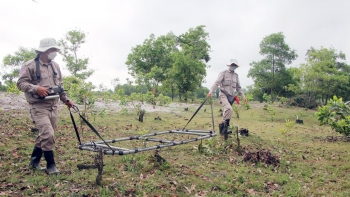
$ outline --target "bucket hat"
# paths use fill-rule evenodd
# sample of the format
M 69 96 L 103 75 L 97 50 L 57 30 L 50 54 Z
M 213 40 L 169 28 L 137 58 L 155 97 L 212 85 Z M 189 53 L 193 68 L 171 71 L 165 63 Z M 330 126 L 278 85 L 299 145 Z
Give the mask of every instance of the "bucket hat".
M 55 39 L 53 38 L 45 38 L 40 41 L 39 49 L 38 47 L 35 51 L 38 53 L 40 52 L 44 52 L 51 48 L 57 48 L 55 49 L 59 50 L 61 49 L 57 44 Z
M 226 65 L 229 66 L 233 64 L 237 65 L 237 67 L 239 67 L 237 59 L 231 59 L 229 63 Z

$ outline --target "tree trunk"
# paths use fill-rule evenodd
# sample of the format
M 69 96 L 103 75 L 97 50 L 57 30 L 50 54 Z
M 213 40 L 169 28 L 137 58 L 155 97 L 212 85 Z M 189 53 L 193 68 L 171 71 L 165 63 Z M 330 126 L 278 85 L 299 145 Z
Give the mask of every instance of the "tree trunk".
M 172 101 L 174 101 L 174 87 L 172 85 L 171 92 Z

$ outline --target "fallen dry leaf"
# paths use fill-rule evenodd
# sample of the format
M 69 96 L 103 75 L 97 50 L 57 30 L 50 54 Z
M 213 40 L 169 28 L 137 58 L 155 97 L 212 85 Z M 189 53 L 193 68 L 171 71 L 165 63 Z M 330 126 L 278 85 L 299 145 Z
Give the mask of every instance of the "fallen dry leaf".
M 170 189 L 170 191 L 176 191 L 177 187 L 173 185 L 172 185 Z
M 192 192 L 193 190 L 194 192 L 196 185 L 192 184 L 190 189 L 185 186 L 184 187 L 188 192 L 190 195 Z
M 191 187 L 191 191 L 194 191 L 196 187 L 196 185 L 192 184 Z
M 253 189 L 247 189 L 246 192 L 250 194 L 255 194 L 255 190 Z
M 203 197 L 207 195 L 207 191 L 201 191 L 196 194 L 195 193 L 195 197 Z
M 16 150 L 12 150 L 14 151 L 11 151 L 11 153 L 14 158 L 18 158 L 19 156 Z
M 185 186 L 184 187 L 187 191 L 190 195 L 191 194 L 191 190 L 189 189 Z

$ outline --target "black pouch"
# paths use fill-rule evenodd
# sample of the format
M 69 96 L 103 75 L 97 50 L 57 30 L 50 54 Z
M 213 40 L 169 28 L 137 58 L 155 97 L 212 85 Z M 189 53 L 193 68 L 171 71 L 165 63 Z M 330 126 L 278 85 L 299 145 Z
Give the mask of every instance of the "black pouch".
M 223 92 L 226 96 L 228 100 L 228 101 L 230 104 L 231 106 L 235 100 L 234 97 L 235 96 L 230 95 L 227 91 L 223 90 L 220 91 Z

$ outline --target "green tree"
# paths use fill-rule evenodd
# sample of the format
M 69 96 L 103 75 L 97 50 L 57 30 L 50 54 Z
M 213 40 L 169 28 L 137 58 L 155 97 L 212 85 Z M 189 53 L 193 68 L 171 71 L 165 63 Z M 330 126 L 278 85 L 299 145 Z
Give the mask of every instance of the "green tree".
M 117 78 L 111 80 L 111 85 L 113 86 L 113 90 L 116 91 L 120 86 L 120 80 L 117 76 Z
M 179 96 L 180 100 L 185 99 L 183 100 L 187 101 L 189 95 L 187 94 L 189 93 L 196 90 L 201 87 L 201 84 L 206 74 L 206 68 L 205 64 L 201 61 L 196 60 L 191 57 L 190 55 L 186 55 L 182 52 L 178 52 L 178 53 L 173 54 L 174 61 L 172 69 L 169 76 L 173 79 L 179 92 Z
M 252 100 L 262 102 L 264 101 L 263 96 L 265 92 L 264 92 L 254 85 L 250 85 L 246 87 L 247 91 L 246 93 L 252 95 L 253 99 L 252 97 Z
M 275 80 L 277 84 L 274 85 L 275 98 L 275 100 L 277 96 L 288 97 L 295 95 L 295 92 L 292 91 L 296 90 L 288 87 L 298 87 L 298 79 L 293 75 L 298 74 L 293 69 L 295 68 L 287 68 L 280 71 L 280 72 L 275 75 Z
M 287 87 L 287 90 L 291 92 L 290 93 L 289 95 L 286 95 L 286 97 L 295 95 L 299 94 L 303 92 L 302 85 L 302 79 L 301 81 L 302 74 L 302 70 L 301 68 L 291 67 L 287 69 L 287 73 L 288 71 L 291 77 L 292 75 L 292 83 L 289 83 Z
M 146 85 L 149 91 L 153 89 L 158 90 L 158 86 L 167 78 L 167 71 L 171 68 L 172 64 L 170 55 L 173 51 L 177 51 L 176 44 L 176 36 L 171 32 L 166 35 L 156 38 L 153 34 L 147 39 L 144 41 L 142 45 L 137 45 L 136 47 L 132 48 L 132 52 L 128 56 L 126 63 L 128 66 L 129 73 L 134 77 L 137 78 L 137 82 L 142 83 Z
M 74 76 L 68 76 L 63 78 L 64 85 L 65 84 L 69 84 L 68 91 L 69 97 L 74 100 L 77 104 L 79 104 L 83 105 L 84 109 L 83 108 L 82 115 L 86 118 L 88 118 L 87 114 L 88 114 L 95 105 L 95 101 L 98 99 L 94 96 L 93 91 L 95 87 L 91 82 L 87 82 L 81 79 Z
M 197 89 L 195 93 L 197 98 L 206 98 L 209 91 L 209 89 L 205 87 L 202 86 L 198 89 Z
M 67 32 L 64 38 L 58 41 L 58 45 L 62 47 L 62 49 L 60 53 L 63 57 L 63 61 L 66 62 L 66 66 L 70 73 L 74 76 L 80 79 L 84 80 L 86 79 L 93 74 L 94 70 L 88 68 L 89 60 L 89 58 L 78 58 L 77 53 L 79 48 L 81 48 L 81 45 L 85 43 L 87 41 L 85 40 L 86 36 L 83 31 L 76 30 L 72 30 Z
M 272 75 L 270 69 L 269 71 L 270 66 L 267 61 L 263 60 L 262 60 L 258 62 L 252 62 L 250 65 L 251 67 L 248 73 L 248 77 L 252 78 L 254 82 L 254 86 L 247 87 L 249 92 L 251 92 L 254 96 L 256 100 L 263 101 L 263 96 L 266 92 L 266 94 L 270 93 L 271 88 Z
M 303 75 L 302 77 L 306 92 L 310 92 L 314 97 L 314 99 L 321 100 L 322 104 L 326 104 L 329 99 L 334 95 L 337 94 L 340 96 L 347 96 L 349 99 L 349 83 L 350 79 L 349 75 L 350 67 L 344 62 L 345 58 L 345 54 L 341 52 L 337 53 L 335 49 L 331 48 L 329 49 L 321 47 L 320 49 L 312 48 L 308 51 L 306 59 L 306 63 L 301 65 L 303 71 Z
M 63 39 L 58 40 L 58 45 L 62 47 L 60 53 L 63 57 L 63 60 L 66 64 L 67 68 L 73 76 L 64 77 L 64 81 L 65 87 L 69 86 L 68 91 L 69 96 L 73 99 L 79 104 L 84 105 L 83 114 L 84 118 L 88 118 L 87 115 L 95 105 L 96 97 L 91 93 L 96 87 L 90 82 L 85 82 L 86 79 L 93 74 L 94 70 L 88 69 L 89 58 L 79 58 L 77 54 L 78 50 L 86 41 L 85 38 L 87 37 L 83 31 L 75 30 L 71 30 L 66 33 Z
M 285 37 L 282 32 L 278 32 L 265 37 L 260 44 L 260 54 L 266 57 L 260 61 L 251 63 L 252 68 L 249 70 L 248 77 L 253 77 L 256 87 L 260 87 L 263 91 L 268 92 L 268 88 L 271 95 L 271 100 L 274 101 L 275 97 L 274 95 L 276 91 L 281 91 L 284 87 L 288 86 L 291 78 L 290 73 L 286 72 L 286 65 L 290 63 L 297 58 L 296 52 L 289 47 L 285 42 Z M 286 77 L 288 78 L 288 82 L 285 81 Z
M 201 87 L 197 84 L 201 82 L 206 74 L 205 70 L 206 66 L 204 62 L 208 62 L 210 59 L 209 53 L 210 47 L 206 40 L 209 36 L 209 34 L 203 30 L 205 26 L 198 26 L 179 36 L 176 36 L 171 32 L 166 35 L 156 38 L 153 34 L 140 45 L 132 48 L 132 52 L 128 55 L 128 59 L 126 63 L 128 65 L 129 73 L 136 78 L 137 83 L 145 85 L 149 91 L 155 89 L 157 93 L 161 85 L 162 92 L 172 92 L 172 98 L 173 98 L 175 91 L 183 96 L 189 91 L 191 91 Z M 192 72 L 181 75 L 179 72 L 183 71 L 185 66 L 196 66 L 196 68 L 200 67 L 197 73 Z M 190 81 L 195 83 L 193 85 L 189 85 Z M 184 63 L 183 60 L 189 61 Z
M 209 53 L 211 48 L 207 41 L 209 37 L 209 33 L 204 30 L 205 26 L 202 25 L 195 28 L 190 28 L 188 32 L 186 32 L 178 37 L 177 39 L 180 50 L 179 52 L 175 52 L 172 54 L 173 66 L 171 70 L 170 69 L 169 79 L 173 81 L 176 86 L 177 87 L 180 99 L 184 98 L 185 101 L 187 101 L 188 95 L 189 92 L 193 92 L 200 88 L 203 81 L 206 75 L 206 64 L 210 59 Z
M 185 55 L 190 55 L 193 59 L 198 60 L 202 60 L 207 63 L 210 59 L 209 53 L 211 48 L 207 41 L 209 37 L 209 33 L 206 32 L 204 28 L 206 27 L 202 25 L 200 26 L 195 27 L 197 28 L 190 28 L 189 31 L 181 35 L 177 38 L 178 44 L 181 48 Z
M 348 78 L 344 80 L 346 82 L 344 83 L 340 83 L 334 84 L 334 94 L 342 96 L 345 101 L 349 101 L 350 99 L 350 76 L 347 74 L 350 73 L 350 65 L 344 62 L 341 62 L 337 61 L 336 64 L 337 67 L 339 72 L 338 74 L 342 75 L 342 77 Z M 345 59 L 345 53 L 344 55 L 344 61 Z
M 3 70 L 2 76 L 2 80 L 4 80 L 6 86 L 13 86 L 16 82 L 19 76 L 19 72 L 24 63 L 30 60 L 35 58 L 37 54 L 35 53 L 35 49 L 28 49 L 20 46 L 18 50 L 14 52 L 14 55 L 9 54 L 4 57 L 3 60 L 2 70 Z
M 170 93 L 171 97 L 171 99 L 173 102 L 175 95 L 178 95 L 178 89 L 175 82 L 175 79 L 170 77 L 171 73 L 171 69 L 167 74 L 168 78 L 166 80 L 162 82 L 162 86 L 160 87 L 159 91 L 165 93 Z
M 130 83 L 130 81 L 126 83 L 125 84 L 116 86 L 114 90 L 116 92 L 118 92 L 119 89 L 123 89 L 125 95 L 129 96 L 133 93 L 144 93 L 148 92 L 147 86 L 146 88 L 145 86 L 141 84 L 142 85 L 136 84 L 137 85 L 132 85 L 132 83 Z

